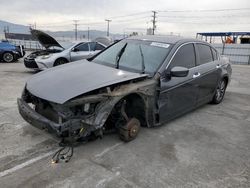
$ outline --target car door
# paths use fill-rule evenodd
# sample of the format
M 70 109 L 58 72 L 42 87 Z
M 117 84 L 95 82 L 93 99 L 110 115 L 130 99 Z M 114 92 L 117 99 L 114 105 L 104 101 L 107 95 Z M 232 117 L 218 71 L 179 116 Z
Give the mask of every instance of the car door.
M 195 65 L 196 58 L 194 45 L 193 43 L 185 44 L 178 48 L 170 62 L 169 66 L 166 69 L 166 74 L 170 73 L 171 69 L 177 66 L 185 67 L 189 69 L 189 74 L 185 77 L 174 77 L 166 78 L 162 77 L 160 80 L 160 91 L 158 103 L 160 119 L 160 122 L 164 122 L 190 110 L 194 108 L 196 104 L 197 96 L 197 85 L 195 76 L 197 72 Z
M 95 49 L 95 53 L 97 53 L 105 49 L 106 47 L 103 45 L 97 42 L 96 45 Z
M 80 44 L 76 46 L 73 48 L 72 49 L 70 53 L 71 61 L 76 61 L 81 59 L 85 59 L 91 57 L 89 46 L 89 43 L 80 43 Z
M 89 44 L 90 48 L 90 52 L 91 56 L 95 54 L 96 52 L 95 53 L 96 47 L 97 42 L 90 42 Z
M 201 43 L 196 43 L 195 46 L 197 53 L 198 56 L 197 65 L 199 77 L 198 81 L 198 94 L 197 105 L 200 105 L 209 102 L 212 98 L 213 96 L 218 83 L 219 76 L 221 71 L 220 66 L 218 63 L 217 57 L 213 57 L 212 48 L 208 45 Z

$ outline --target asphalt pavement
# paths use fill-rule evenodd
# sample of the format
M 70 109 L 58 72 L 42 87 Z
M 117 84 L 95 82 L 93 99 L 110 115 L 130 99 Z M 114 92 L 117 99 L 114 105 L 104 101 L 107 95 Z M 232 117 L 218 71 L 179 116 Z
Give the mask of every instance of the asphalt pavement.
M 50 164 L 52 155 L 58 148 L 59 139 L 52 136 L 31 126 L 21 118 L 18 112 L 16 99 L 20 96 L 26 80 L 36 73 L 26 69 L 21 60 L 16 63 L 0 63 L 0 186 L 5 188 L 12 187 L 82 187 L 87 188 L 98 187 L 118 188 L 147 187 L 157 188 L 176 187 L 250 187 L 250 66 L 234 65 L 232 80 L 226 93 L 224 101 L 218 105 L 204 105 L 198 109 L 157 128 L 142 128 L 137 139 L 128 143 L 122 142 L 116 134 L 105 135 L 103 139 L 86 143 L 74 148 L 74 154 L 69 163 Z

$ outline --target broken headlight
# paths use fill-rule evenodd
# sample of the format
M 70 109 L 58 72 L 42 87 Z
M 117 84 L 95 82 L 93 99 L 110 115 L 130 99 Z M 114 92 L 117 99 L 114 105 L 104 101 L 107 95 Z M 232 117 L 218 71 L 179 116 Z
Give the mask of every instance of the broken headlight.
M 75 107 L 75 114 L 82 115 L 90 115 L 94 113 L 97 105 L 99 103 L 85 103 L 85 104 L 78 106 Z
M 90 103 L 86 103 L 85 105 L 84 103 L 84 112 L 89 113 L 90 109 Z
M 49 55 L 45 55 L 41 56 L 41 59 L 47 59 L 51 57 L 52 55 L 50 53 Z

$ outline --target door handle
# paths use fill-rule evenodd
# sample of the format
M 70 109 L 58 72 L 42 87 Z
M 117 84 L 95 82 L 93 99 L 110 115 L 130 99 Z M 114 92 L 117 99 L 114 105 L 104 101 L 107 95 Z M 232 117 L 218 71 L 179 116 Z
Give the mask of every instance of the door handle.
M 221 67 L 221 65 L 217 64 L 216 67 L 217 69 Z
M 196 78 L 200 76 L 201 75 L 198 71 L 197 73 L 193 74 L 193 78 Z

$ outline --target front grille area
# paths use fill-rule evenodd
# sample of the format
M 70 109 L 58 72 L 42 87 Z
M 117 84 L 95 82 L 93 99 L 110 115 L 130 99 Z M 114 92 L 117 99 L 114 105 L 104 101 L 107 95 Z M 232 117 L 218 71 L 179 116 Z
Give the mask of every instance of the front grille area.
M 24 63 L 25 67 L 30 68 L 38 68 L 38 66 L 34 59 L 25 58 L 24 61 Z

